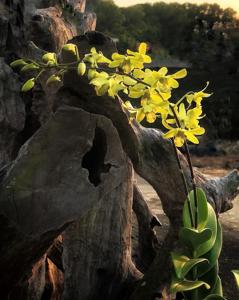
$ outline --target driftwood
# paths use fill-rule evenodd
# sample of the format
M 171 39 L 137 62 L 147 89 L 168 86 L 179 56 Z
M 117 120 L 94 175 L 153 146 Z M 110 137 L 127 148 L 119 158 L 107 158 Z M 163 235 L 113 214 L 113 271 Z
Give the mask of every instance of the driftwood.
M 107 300 L 114 299 L 116 300 L 127 299 L 135 286 L 135 284 L 142 274 L 137 270 L 131 260 L 131 214 L 133 190 L 132 189 L 132 168 L 131 164 L 120 164 L 115 159 L 116 167 L 115 165 L 116 177 L 118 180 L 118 185 L 108 193 L 101 197 L 92 209 L 79 221 L 69 226 L 63 235 L 63 264 L 65 272 L 65 278 L 63 299 L 69 300 L 76 299 L 86 300 L 89 299 L 103 299 Z M 116 153 L 121 151 L 118 142 L 114 147 L 109 143 L 106 145 Z
M 105 242 L 103 246 L 106 252 L 102 258 L 102 262 L 97 265 L 92 261 L 97 274 L 98 269 L 108 272 L 108 276 L 113 276 L 110 272 L 119 266 L 124 274 L 122 280 L 128 278 L 130 263 L 130 222 L 132 191 L 132 186 L 130 166 L 117 138 L 117 132 L 109 120 L 102 116 L 95 116 L 77 108 L 69 107 L 62 107 L 21 149 L 17 158 L 7 173 L 2 183 L 0 192 L 1 222 L 1 243 L 0 252 L 1 280 L 0 291 L 3 298 L 31 267 L 46 251 L 56 236 L 63 231 L 66 226 L 89 212 L 88 223 L 86 223 L 87 216 L 81 220 L 90 226 L 85 228 L 85 241 L 93 245 L 87 249 L 83 247 L 81 251 L 86 250 L 85 255 L 89 254 L 90 249 L 94 252 L 101 243 L 102 235 L 98 234 L 99 242 L 94 242 L 97 235 L 96 229 L 105 232 Z M 107 267 L 106 258 L 113 258 L 108 252 L 111 247 L 111 241 L 114 246 L 112 250 L 115 255 L 115 264 L 110 260 Z M 105 228 L 100 229 L 99 225 L 107 227 L 112 224 L 112 236 L 115 240 L 110 240 L 111 233 Z M 79 233 L 69 229 L 67 240 L 75 233 L 77 238 Z M 65 269 L 70 268 L 71 263 L 67 262 L 67 254 L 65 254 Z M 73 252 L 79 250 L 77 242 L 73 247 Z M 103 212 L 96 208 L 102 203 Z M 99 223 L 94 224 L 97 213 L 99 215 L 97 219 Z M 66 245 L 66 252 L 72 246 Z M 91 239 L 87 239 L 87 234 L 91 235 Z M 106 215 L 110 219 L 106 223 Z M 79 269 L 83 274 L 86 270 Z M 84 263 L 84 259 L 78 263 Z M 117 246 L 118 241 L 122 241 Z
M 148 205 L 142 193 L 136 183 L 134 185 L 133 204 L 132 208 L 135 213 L 137 218 L 138 230 L 138 247 L 137 251 L 136 264 L 137 268 L 143 272 L 148 269 L 156 255 L 156 249 L 159 247 L 156 233 L 154 229 L 155 226 L 162 226 L 156 215 L 154 215 L 152 211 Z
M 178 230 L 181 225 L 181 215 L 185 194 L 171 142 L 164 139 L 161 130 L 143 127 L 135 122 L 129 123 L 128 116 L 121 106 L 120 100 L 96 96 L 86 77 L 81 78 L 73 71 L 66 75 L 63 87 L 54 95 L 39 87 L 33 93 L 33 97 L 26 96 L 25 101 L 17 91 L 19 84 L 17 77 L 2 58 L 3 74 L 0 80 L 4 87 L 0 99 L 7 109 L 2 111 L 1 144 L 1 157 L 0 224 L 0 279 L 1 299 L 17 299 L 21 284 L 26 286 L 26 294 L 19 296 L 17 300 L 28 299 L 40 300 L 47 292 L 49 299 L 60 299 L 64 280 L 64 299 L 127 299 L 132 291 L 131 299 L 148 300 L 159 294 L 161 288 L 169 283 L 170 269 L 170 252 L 176 247 Z M 12 14 L 0 15 L 0 23 L 3 29 L 0 34 L 0 55 L 27 55 L 27 38 L 32 38 L 44 50 L 57 50 L 69 39 L 79 45 L 81 56 L 94 46 L 108 56 L 116 49 L 112 40 L 96 32 L 90 32 L 83 36 L 75 36 L 95 27 L 95 16 L 84 12 L 85 0 L 71 1 L 33 1 L 24 7 L 20 0 L 4 6 Z M 146 238 L 140 237 L 140 253 L 141 269 L 145 271 L 145 276 L 135 289 L 136 285 L 142 275 L 132 263 L 130 250 L 131 212 L 133 190 L 132 165 L 136 172 L 152 185 L 159 196 L 164 210 L 170 221 L 169 232 L 162 246 L 158 249 L 153 247 L 154 234 L 151 227 L 152 216 L 140 194 L 135 191 L 134 209 L 137 215 L 141 235 L 146 234 Z M 216 211 L 220 213 L 232 207 L 232 201 L 237 193 L 239 178 L 236 170 L 221 179 L 208 178 L 195 169 L 197 185 L 203 188 Z M 77 18 L 83 18 L 86 23 L 79 23 L 77 27 L 69 14 L 63 10 L 62 4 L 70 3 Z M 61 261 L 61 250 L 56 250 L 52 245 L 59 234 L 63 234 L 63 261 Z M 180 152 L 179 154 L 189 188 L 191 184 L 186 158 Z M 33 47 L 29 50 L 33 56 L 38 50 Z M 12 101 L 6 102 L 8 97 L 12 97 Z M 150 255 L 146 257 L 147 247 Z M 6 111 L 15 112 L 8 115 Z M 9 84 L 9 73 L 12 79 Z M 153 262 L 149 265 L 155 255 Z
M 149 271 L 149 277 L 152 285 L 151 288 L 147 281 L 137 289 L 132 299 L 150 299 L 154 291 L 164 282 L 169 282 L 170 269 L 165 266 L 169 264 L 169 254 L 175 246 L 175 241 L 177 240 L 178 230 L 181 225 L 181 216 L 183 204 L 186 196 L 183 187 L 182 181 L 171 142 L 164 139 L 161 131 L 156 129 L 145 128 L 135 122 L 130 124 L 126 113 L 122 110 L 120 101 L 106 96 L 99 98 L 94 93 L 93 88 L 89 87 L 86 79 L 81 79 L 73 72 L 67 75 L 65 79 L 65 85 L 56 96 L 55 105 L 57 106 L 66 103 L 70 105 L 77 106 L 91 112 L 103 115 L 111 119 L 119 134 L 124 149 L 129 156 L 137 173 L 150 183 L 160 197 L 164 211 L 170 220 L 170 227 L 168 235 L 154 262 Z M 239 177 L 236 169 L 226 176 L 219 179 L 208 178 L 202 174 L 196 169 L 196 184 L 204 189 L 210 202 L 214 206 L 216 211 L 220 213 L 232 207 L 232 201 L 238 191 Z M 183 154 L 179 153 L 181 162 L 189 188 L 192 188 L 188 165 L 186 160 Z M 100 51 L 102 46 L 96 45 Z M 92 33 L 93 36 L 98 33 Z M 155 277 L 155 283 L 152 277 Z

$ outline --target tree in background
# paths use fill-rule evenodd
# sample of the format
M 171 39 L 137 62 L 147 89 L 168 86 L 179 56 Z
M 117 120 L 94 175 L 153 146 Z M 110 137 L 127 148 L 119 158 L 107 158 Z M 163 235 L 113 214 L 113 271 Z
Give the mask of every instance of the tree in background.
M 239 126 L 239 121 L 235 113 L 238 109 L 238 98 L 239 94 L 238 85 L 239 34 L 239 22 L 236 16 L 236 12 L 230 8 L 224 9 L 216 4 L 205 4 L 199 5 L 188 3 L 183 4 L 159 2 L 152 4 L 141 4 L 124 8 L 120 8 L 115 5 L 113 1 L 98 1 L 90 0 L 90 5 L 96 12 L 98 20 L 97 23 L 97 30 L 104 32 L 119 40 L 117 46 L 120 52 L 124 52 L 127 48 L 135 48 L 138 43 L 143 40 L 150 43 L 153 57 L 157 56 L 161 58 L 166 58 L 170 61 L 170 57 L 176 57 L 191 63 L 192 67 L 190 71 L 192 75 L 188 86 L 198 84 L 198 89 L 202 86 L 205 77 L 211 82 L 214 94 L 207 105 L 207 123 L 213 124 L 215 130 L 215 134 L 214 138 L 238 138 Z M 223 107 L 230 102 L 231 111 Z M 215 100 L 217 103 L 217 109 L 215 109 Z

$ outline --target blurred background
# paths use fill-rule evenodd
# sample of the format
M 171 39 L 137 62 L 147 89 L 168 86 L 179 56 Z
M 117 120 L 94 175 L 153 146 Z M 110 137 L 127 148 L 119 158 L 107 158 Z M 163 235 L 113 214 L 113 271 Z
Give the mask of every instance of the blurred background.
M 93 10 L 97 15 L 97 30 L 106 33 L 114 39 L 120 52 L 124 52 L 127 48 L 136 49 L 139 42 L 144 41 L 148 43 L 153 62 L 151 68 L 157 69 L 163 66 L 167 66 L 170 72 L 186 67 L 188 71 L 188 77 L 181 81 L 181 86 L 174 95 L 176 98 L 188 91 L 192 90 L 197 91 L 205 87 L 207 81 L 211 82 L 207 90 L 214 95 L 204 101 L 206 116 L 203 121 L 207 131 L 205 141 L 212 151 L 227 151 L 228 146 L 231 153 L 238 154 L 239 144 L 239 94 L 239 1 L 235 0 L 222 1 L 207 1 L 211 3 L 202 3 L 202 1 L 192 1 L 188 3 L 181 1 L 167 1 L 163 2 L 136 0 L 88 0 L 88 10 Z M 218 142 L 223 140 L 232 141 L 224 143 Z

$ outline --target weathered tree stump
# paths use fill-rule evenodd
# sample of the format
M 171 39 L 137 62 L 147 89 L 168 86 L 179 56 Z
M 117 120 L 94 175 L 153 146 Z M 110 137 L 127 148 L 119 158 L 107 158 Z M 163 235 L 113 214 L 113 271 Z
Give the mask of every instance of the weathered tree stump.
M 1 179 L 0 198 L 0 299 L 14 300 L 33 299 L 110 300 L 125 299 L 151 300 L 158 291 L 169 284 L 170 276 L 170 252 L 176 247 L 178 230 L 181 225 L 181 215 L 185 194 L 171 142 L 164 139 L 161 130 L 145 128 L 134 122 L 129 123 L 127 112 L 122 109 L 121 101 L 104 96 L 100 98 L 96 96 L 86 77 L 81 78 L 73 71 L 66 74 L 63 87 L 54 94 L 48 92 L 43 85 L 36 88 L 31 95 L 21 96 L 19 77 L 6 65 L 13 57 L 22 56 L 39 57 L 43 50 L 57 51 L 69 40 L 77 44 L 82 55 L 88 52 L 94 46 L 108 56 L 116 50 L 112 40 L 97 32 L 89 32 L 85 35 L 77 36 L 89 30 L 94 30 L 96 18 L 94 14 L 85 12 L 86 0 L 25 1 L 25 6 L 21 0 L 2 4 L 0 15 L 0 55 L 6 59 L 1 58 L 0 84 L 1 118 L 0 139 Z M 133 208 L 138 218 L 140 236 L 138 266 L 145 273 L 143 279 L 137 284 L 142 275 L 132 263 L 130 238 L 131 232 L 131 214 L 133 191 L 132 167 L 141 176 L 151 184 L 161 199 L 163 208 L 170 221 L 170 229 L 162 246 L 158 249 L 153 248 L 154 233 L 152 229 L 154 217 L 135 187 Z M 197 184 L 203 188 L 216 211 L 220 213 L 232 207 L 232 201 L 236 194 L 239 183 L 238 173 L 234 171 L 221 179 L 208 178 L 195 169 Z M 188 185 L 192 187 L 186 160 L 183 155 L 179 153 Z M 30 37 L 43 49 L 29 48 L 27 42 Z M 63 243 L 55 238 L 63 236 Z

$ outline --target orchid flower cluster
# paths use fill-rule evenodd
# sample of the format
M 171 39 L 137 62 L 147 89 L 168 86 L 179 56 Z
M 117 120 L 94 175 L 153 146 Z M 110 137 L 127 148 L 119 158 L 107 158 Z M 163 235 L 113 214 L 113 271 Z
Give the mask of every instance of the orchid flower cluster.
M 153 123 L 159 118 L 167 131 L 163 136 L 168 139 L 173 139 L 176 146 L 181 148 L 187 139 L 194 144 L 200 143 L 197 136 L 204 134 L 205 130 L 200 125 L 200 119 L 204 117 L 201 104 L 203 99 L 208 97 L 212 94 L 205 92 L 208 85 L 200 91 L 187 93 L 182 98 L 171 102 L 173 90 L 179 87 L 179 80 L 187 76 L 187 70 L 183 69 L 173 74 L 169 74 L 167 67 L 162 67 L 157 72 L 149 68 L 145 68 L 145 64 L 151 64 L 151 58 L 147 53 L 147 43 L 141 43 L 136 52 L 128 50 L 126 54 L 113 53 L 110 59 L 104 56 L 102 52 L 98 51 L 94 48 L 87 54 L 80 58 L 77 46 L 73 44 L 66 44 L 63 48 L 61 57 L 64 57 L 64 53 L 70 53 L 74 59 L 69 63 L 59 62 L 56 54 L 50 52 L 43 55 L 42 62 L 28 61 L 21 59 L 17 60 L 12 63 L 12 67 L 21 67 L 21 71 L 38 71 L 38 75 L 28 80 L 22 87 L 22 91 L 27 91 L 33 88 L 41 73 L 52 67 L 56 72 L 48 78 L 47 84 L 61 81 L 65 72 L 75 67 L 77 73 L 81 76 L 87 75 L 90 84 L 94 86 L 97 95 L 101 96 L 107 94 L 113 98 L 119 97 L 124 100 L 124 95 L 127 100 L 122 103 L 123 107 L 128 110 L 130 116 L 130 120 L 135 119 L 141 123 L 144 119 L 149 123 Z

